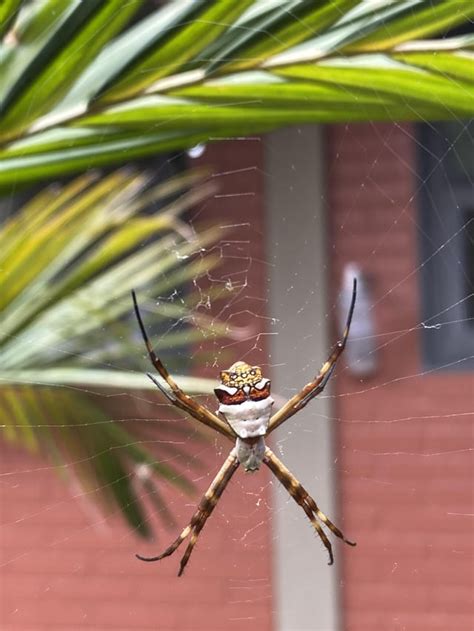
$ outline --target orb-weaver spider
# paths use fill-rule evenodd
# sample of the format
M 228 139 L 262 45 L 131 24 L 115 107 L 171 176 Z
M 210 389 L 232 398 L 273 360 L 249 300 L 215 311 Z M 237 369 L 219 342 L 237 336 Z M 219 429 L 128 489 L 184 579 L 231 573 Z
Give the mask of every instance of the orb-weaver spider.
M 137 303 L 135 292 L 132 293 L 136 316 L 151 362 L 168 387 L 161 383 L 151 373 L 146 374 L 172 404 L 202 423 L 235 441 L 235 445 L 200 502 L 191 520 L 174 542 L 160 555 L 153 557 L 136 556 L 141 560 L 151 562 L 160 560 L 174 553 L 184 540 L 189 536 L 190 540 L 181 561 L 178 576 L 182 575 L 200 533 L 237 468 L 242 464 L 246 472 L 258 470 L 262 462 L 270 469 L 306 514 L 329 554 L 329 565 L 333 563 L 332 546 L 317 518 L 338 537 L 351 546 L 357 545 L 346 539 L 342 533 L 319 508 L 314 500 L 295 477 L 265 444 L 264 437 L 306 406 L 308 402 L 323 391 L 346 344 L 355 307 L 357 284 L 354 278 L 352 298 L 342 340 L 337 343 L 316 377 L 291 398 L 271 417 L 271 411 L 274 402 L 270 395 L 270 380 L 263 377 L 260 367 L 252 366 L 240 361 L 233 364 L 229 369 L 220 373 L 220 385 L 214 390 L 220 404 L 216 415 L 180 389 L 154 351 L 147 335 Z

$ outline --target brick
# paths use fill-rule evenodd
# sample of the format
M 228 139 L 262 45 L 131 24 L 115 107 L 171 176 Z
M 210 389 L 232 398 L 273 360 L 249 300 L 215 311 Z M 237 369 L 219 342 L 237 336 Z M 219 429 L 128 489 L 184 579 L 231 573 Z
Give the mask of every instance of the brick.
M 354 551 L 343 550 L 344 607 L 346 631 L 425 631 L 473 628 L 471 591 L 473 586 L 472 564 L 473 560 L 472 510 L 473 495 L 472 419 L 452 415 L 472 410 L 472 374 L 463 373 L 421 374 L 419 329 L 419 278 L 416 271 L 419 264 L 417 216 L 415 145 L 411 138 L 413 131 L 409 125 L 354 125 L 329 128 L 330 170 L 328 176 L 329 230 L 334 247 L 332 258 L 333 299 L 335 303 L 343 266 L 350 261 L 360 262 L 372 281 L 377 333 L 389 333 L 376 339 L 380 345 L 378 374 L 361 384 L 342 369 L 335 377 L 335 416 L 343 421 L 337 424 L 341 493 L 340 510 L 345 533 L 349 532 L 359 545 Z M 466 516 L 449 515 L 458 512 Z
M 425 612 L 416 614 L 415 612 L 405 613 L 400 607 L 396 610 L 386 610 L 382 612 L 375 612 L 358 610 L 358 617 L 349 621 L 346 625 L 347 631 L 379 631 L 382 629 L 385 631 L 427 631 L 446 631 L 453 628 L 457 631 L 472 631 L 472 616 L 460 613 L 454 615 Z

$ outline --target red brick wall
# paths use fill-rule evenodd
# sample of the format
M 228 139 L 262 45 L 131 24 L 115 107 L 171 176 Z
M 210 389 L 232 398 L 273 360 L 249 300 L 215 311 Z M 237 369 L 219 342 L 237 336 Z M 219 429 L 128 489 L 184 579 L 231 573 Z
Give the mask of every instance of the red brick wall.
M 342 511 L 344 532 L 359 543 L 357 549 L 345 549 L 343 573 L 344 589 L 343 607 L 347 631 L 470 631 L 474 628 L 473 599 L 473 415 L 472 372 L 422 374 L 419 330 L 411 330 L 420 323 L 416 196 L 420 182 L 416 175 L 414 129 L 409 125 L 356 125 L 332 127 L 329 132 L 328 174 L 330 241 L 332 246 L 334 299 L 340 285 L 343 265 L 350 260 L 359 263 L 372 279 L 379 350 L 379 368 L 376 377 L 359 382 L 340 367 L 336 385 L 335 413 L 337 420 Z
M 43 461 L 1 445 L 0 497 L 1 513 L 0 541 L 1 588 L 0 625 L 4 630 L 155 629 L 162 631 L 201 629 L 239 631 L 248 628 L 249 620 L 255 629 L 268 631 L 272 628 L 271 549 L 268 475 L 264 470 L 253 476 L 237 472 L 202 534 L 183 577 L 177 578 L 180 553 L 160 563 L 146 564 L 134 559 L 135 552 L 152 555 L 162 550 L 179 532 L 165 532 L 159 526 L 157 543 L 145 545 L 123 526 L 120 519 L 105 518 L 76 494 L 80 491 L 67 487 Z M 249 361 L 261 361 L 265 351 L 257 335 L 263 321 L 251 316 L 262 312 L 265 304 L 260 298 L 264 284 L 261 176 L 261 142 L 255 141 L 219 143 L 209 149 L 202 161 L 214 164 L 214 173 L 227 172 L 217 178 L 221 196 L 195 210 L 193 220 L 242 225 L 223 238 L 222 251 L 224 268 L 214 273 L 221 278 L 231 272 L 243 287 L 221 316 L 233 323 L 254 324 L 254 332 L 240 345 L 231 343 L 216 360 L 233 361 L 243 356 Z M 205 467 L 202 473 L 192 475 L 199 491 L 193 499 L 169 490 L 166 494 L 180 529 L 189 520 L 199 499 L 220 467 L 231 444 L 218 439 L 195 447 Z M 208 368 L 208 375 L 215 376 L 221 365 Z

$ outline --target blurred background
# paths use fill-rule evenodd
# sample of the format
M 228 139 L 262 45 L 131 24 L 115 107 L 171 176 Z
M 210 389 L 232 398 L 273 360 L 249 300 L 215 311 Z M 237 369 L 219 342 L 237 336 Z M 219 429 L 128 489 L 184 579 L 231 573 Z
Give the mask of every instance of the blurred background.
M 331 2 L 249 0 L 245 2 L 73 2 L 7 0 L 0 8 L 0 219 L 0 474 L 1 628 L 14 630 L 77 629 L 243 630 L 250 625 L 269 631 L 469 630 L 473 628 L 473 463 L 474 271 L 472 2 L 411 1 L 391 3 L 340 0 Z M 151 368 L 134 316 L 130 292 L 134 288 L 155 350 L 183 389 L 214 411 L 217 404 L 213 392 L 219 372 L 238 359 L 260 365 L 271 381 L 276 408 L 313 378 L 340 337 L 350 301 L 353 276 L 359 289 L 349 343 L 325 392 L 272 435 L 268 444 L 357 548 L 334 541 L 335 565 L 328 567 L 326 553 L 302 511 L 264 468 L 253 476 L 238 470 L 202 533 L 184 575 L 178 579 L 179 553 L 154 565 L 139 562 L 134 553 L 152 556 L 164 550 L 185 526 L 232 446 L 226 439 L 179 415 L 145 375 Z

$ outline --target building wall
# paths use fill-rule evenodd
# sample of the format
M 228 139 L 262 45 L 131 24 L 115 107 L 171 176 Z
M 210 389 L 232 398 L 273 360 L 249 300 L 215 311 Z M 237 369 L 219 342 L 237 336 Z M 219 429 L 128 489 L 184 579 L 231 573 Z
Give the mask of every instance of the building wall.
M 254 627 L 266 631 L 272 628 L 271 549 L 271 518 L 268 478 L 265 470 L 254 476 L 237 472 L 202 533 L 183 578 L 177 578 L 181 548 L 174 556 L 159 563 L 144 564 L 133 557 L 136 552 L 151 556 L 165 548 L 188 522 L 199 500 L 223 462 L 231 444 L 211 436 L 206 443 L 183 439 L 189 452 L 193 450 L 203 467 L 189 472 L 198 489 L 194 497 L 184 496 L 173 490 L 163 491 L 178 524 L 173 532 L 167 532 L 158 523 L 157 540 L 147 545 L 126 528 L 118 516 L 104 517 L 90 501 L 94 493 L 84 496 L 78 488 L 67 486 L 45 461 L 1 444 L 0 494 L 1 520 L 0 532 L 1 578 L 0 627 L 6 631 L 24 631 L 98 629 L 128 630 L 133 629 L 236 631 L 247 628 L 250 620 Z M 261 299 L 265 276 L 263 245 L 262 151 L 260 140 L 222 142 L 210 147 L 200 162 L 211 164 L 220 195 L 195 209 L 191 221 L 235 226 L 230 232 L 224 231 L 218 252 L 222 257 L 223 267 L 213 273 L 215 286 L 228 277 L 241 286 L 225 311 L 216 303 L 216 314 L 233 324 L 252 325 L 245 340 L 238 344 L 231 342 L 223 349 L 220 341 L 215 365 L 212 356 L 205 374 L 215 377 L 219 369 L 239 358 L 257 362 L 265 356 L 265 339 L 258 336 L 267 321 L 261 315 L 266 305 Z
M 379 368 L 373 379 L 358 380 L 340 366 L 336 380 L 335 415 L 337 422 L 343 524 L 346 534 L 358 542 L 357 549 L 345 549 L 343 576 L 346 631 L 448 631 L 467 631 L 474 628 L 473 603 L 473 535 L 472 372 L 438 372 L 425 374 L 420 361 L 420 328 L 417 192 L 421 184 L 416 172 L 414 129 L 411 125 L 364 125 L 330 127 L 328 134 L 328 214 L 332 252 L 332 298 L 336 300 L 345 263 L 358 262 L 371 279 L 376 326 Z

